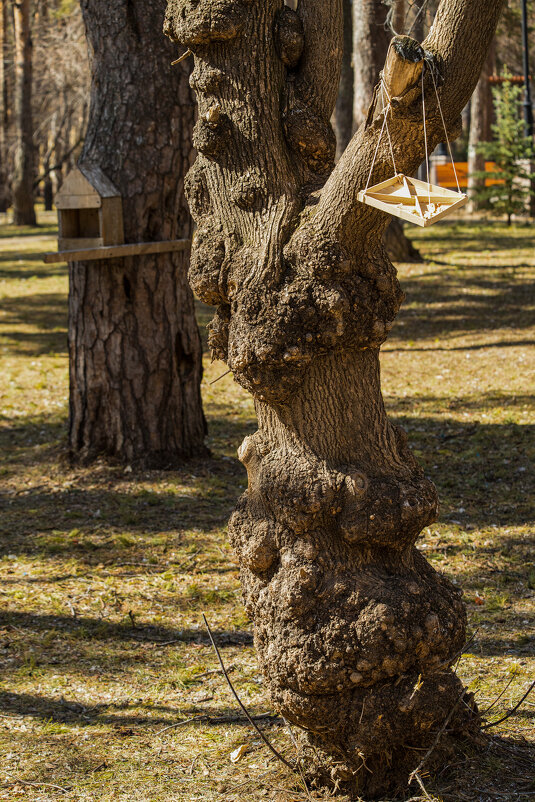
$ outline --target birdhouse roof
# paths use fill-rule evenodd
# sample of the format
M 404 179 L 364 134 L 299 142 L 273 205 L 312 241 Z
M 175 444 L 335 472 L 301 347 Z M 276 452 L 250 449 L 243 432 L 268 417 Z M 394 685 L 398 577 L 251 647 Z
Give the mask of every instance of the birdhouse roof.
M 66 177 L 56 197 L 55 201 L 57 209 L 66 208 L 74 208 L 73 199 L 80 198 L 80 206 L 86 206 L 90 198 L 95 200 L 95 206 L 100 206 L 100 200 L 104 199 L 120 197 L 120 193 L 99 167 L 91 165 L 77 165 Z

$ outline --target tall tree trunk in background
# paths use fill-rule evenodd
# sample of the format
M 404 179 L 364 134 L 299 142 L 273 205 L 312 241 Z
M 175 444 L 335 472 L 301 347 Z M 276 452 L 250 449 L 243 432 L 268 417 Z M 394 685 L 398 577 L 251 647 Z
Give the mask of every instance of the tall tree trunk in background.
M 352 0 L 343 0 L 343 52 L 339 90 L 335 111 L 335 123 L 337 143 L 337 160 L 342 154 L 352 137 L 353 129 L 353 112 L 354 78 L 352 58 L 353 48 L 353 26 L 352 22 L 353 8 Z
M 373 91 L 379 80 L 379 74 L 383 67 L 391 37 L 390 32 L 384 28 L 389 8 L 380 0 L 359 0 L 353 3 L 353 55 L 354 85 L 353 117 L 355 130 L 364 123 L 373 97 Z M 414 261 L 421 260 L 420 253 L 405 235 L 401 221 L 394 217 L 384 234 L 385 245 L 391 258 L 397 261 Z
M 421 43 L 423 41 L 425 34 L 426 10 L 427 4 L 426 0 L 415 0 L 413 7 L 413 13 L 412 18 L 410 21 L 411 36 Z
M 15 225 L 35 225 L 36 221 L 34 205 L 35 155 L 33 137 L 32 94 L 32 52 L 33 48 L 31 34 L 31 0 L 12 0 L 14 15 L 15 65 L 15 90 L 14 94 L 16 141 L 13 182 L 13 216 Z
M 406 4 L 405 0 L 395 0 L 393 8 L 393 27 L 395 31 L 398 35 L 402 35 L 405 33 L 406 11 Z
M 480 207 L 478 202 L 474 196 L 485 186 L 485 179 L 476 177 L 473 173 L 485 171 L 485 157 L 478 152 L 477 148 L 480 143 L 490 141 L 491 137 L 492 112 L 493 108 L 491 86 L 488 78 L 495 72 L 496 60 L 495 42 L 493 42 L 471 101 L 470 124 L 468 152 L 468 193 L 470 197 L 470 209 L 475 212 Z
M 87 459 L 104 453 L 135 464 L 166 468 L 176 466 L 183 458 L 204 453 L 205 424 L 199 392 L 202 370 L 200 337 L 194 315 L 193 297 L 187 282 L 188 256 L 178 253 L 70 264 L 69 342 L 70 348 L 70 444 L 73 455 Z M 122 193 L 126 243 L 191 238 L 192 226 L 183 190 L 184 176 L 193 160 L 192 139 L 195 105 L 188 83 L 188 65 L 169 66 L 177 51 L 162 35 L 165 0 L 82 0 L 81 7 L 93 56 L 90 119 L 80 163 L 98 166 Z
M 9 194 L 7 160 L 7 96 L 5 76 L 6 36 L 6 24 L 7 20 L 6 9 L 6 0 L 0 0 L 0 212 L 6 212 L 9 205 Z
M 383 114 L 357 132 L 334 169 L 335 142 L 329 123 L 336 101 L 342 52 L 342 0 L 300 0 L 296 15 L 277 0 L 169 0 L 166 31 L 195 52 L 194 85 L 198 93 L 199 117 L 194 140 L 200 154 L 188 177 L 188 198 L 198 226 L 190 273 L 194 288 L 205 301 L 218 307 L 209 338 L 214 355 L 226 359 L 237 381 L 254 395 L 260 429 L 240 446 L 239 454 L 248 469 L 249 486 L 230 522 L 230 539 L 239 556 L 245 603 L 254 623 L 256 646 L 272 699 L 281 713 L 305 731 L 300 737 L 314 746 L 306 765 L 316 778 L 354 794 L 379 796 L 401 786 L 443 730 L 432 759 L 441 759 L 453 736 L 479 727 L 472 699 L 450 667 L 464 642 L 465 616 L 459 590 L 433 569 L 414 545 L 420 531 L 437 518 L 437 493 L 411 454 L 404 431 L 388 422 L 380 390 L 379 349 L 391 328 L 403 295 L 381 241 L 388 216 L 357 201 L 374 161 L 373 184 L 392 175 L 387 140 L 377 147 Z M 458 117 L 474 88 L 500 13 L 501 0 L 444 0 L 425 48 L 439 60 L 444 81 L 439 91 L 449 133 L 458 134 Z M 413 40 L 397 39 L 392 53 L 398 89 L 390 129 L 399 170 L 412 175 L 424 157 L 420 80 L 424 53 Z M 428 73 L 428 138 L 433 148 L 444 134 Z
M 383 68 L 391 34 L 385 27 L 388 9 L 381 0 L 359 0 L 353 3 L 353 57 L 354 79 L 354 102 L 353 106 L 354 124 L 355 131 L 365 122 L 373 95 L 373 91 L 379 79 L 379 73 Z

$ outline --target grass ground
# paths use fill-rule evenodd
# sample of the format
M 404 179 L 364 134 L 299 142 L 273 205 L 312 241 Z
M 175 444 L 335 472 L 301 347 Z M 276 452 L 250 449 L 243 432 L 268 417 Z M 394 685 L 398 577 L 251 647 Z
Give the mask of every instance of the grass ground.
M 201 612 L 207 613 L 235 687 L 252 714 L 271 712 L 251 643 L 251 627 L 241 606 L 237 567 L 225 539 L 226 520 L 247 479 L 235 455 L 240 440 L 255 429 L 252 400 L 229 376 L 209 385 L 226 368 L 207 359 L 203 391 L 212 459 L 187 464 L 182 471 L 133 473 L 101 461 L 89 468 L 71 468 L 64 458 L 67 409 L 67 278 L 65 265 L 44 266 L 39 253 L 53 247 L 54 219 L 41 217 L 42 227 L 27 232 L 0 225 L 0 509 L 0 800 L 150 801 L 275 800 L 286 802 L 308 798 L 301 782 L 273 761 L 257 736 L 241 722 L 203 629 Z M 428 260 L 423 264 L 398 266 L 408 298 L 382 356 L 384 394 L 391 417 L 407 429 L 414 451 L 438 487 L 442 503 L 440 522 L 424 531 L 419 545 L 430 561 L 464 587 L 473 638 L 458 668 L 484 710 L 504 690 L 487 717 L 495 721 L 513 705 L 535 677 L 535 545 L 534 470 L 535 267 L 534 228 L 462 220 L 411 233 Z M 529 699 L 517 713 L 497 728 L 481 754 L 466 750 L 437 780 L 423 779 L 433 797 L 447 802 L 535 799 L 535 698 Z M 291 738 L 278 720 L 262 724 L 281 752 L 292 754 Z M 234 764 L 230 753 L 244 744 L 244 756 Z M 199 320 L 204 326 L 210 311 L 199 307 Z

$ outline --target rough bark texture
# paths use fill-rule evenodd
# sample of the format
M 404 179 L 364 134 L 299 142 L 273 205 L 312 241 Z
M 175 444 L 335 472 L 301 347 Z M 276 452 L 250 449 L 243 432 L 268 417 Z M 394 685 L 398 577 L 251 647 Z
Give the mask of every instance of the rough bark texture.
M 33 188 L 35 175 L 35 156 L 33 138 L 32 99 L 32 59 L 31 14 L 30 0 L 13 1 L 15 53 L 15 86 L 14 97 L 16 142 L 12 188 L 13 192 L 13 215 L 14 223 L 20 225 L 35 225 L 36 221 L 34 206 Z
M 6 36 L 6 0 L 0 0 L 0 212 L 6 212 L 9 205 L 9 191 L 7 173 L 7 138 L 6 134 L 7 130 L 7 97 L 5 76 Z
M 341 156 L 348 144 L 353 134 L 353 97 L 354 93 L 353 60 L 353 26 L 352 22 L 353 8 L 352 0 L 343 0 L 343 54 L 339 90 L 335 112 L 335 124 L 337 144 L 337 159 Z
M 189 200 L 199 226 L 190 277 L 201 298 L 218 307 L 211 331 L 211 346 L 255 398 L 260 429 L 239 448 L 250 482 L 231 520 L 229 534 L 240 561 L 245 603 L 254 623 L 256 643 L 272 699 L 284 716 L 305 730 L 303 749 L 311 749 L 308 764 L 317 779 L 355 794 L 378 796 L 403 785 L 449 715 L 448 731 L 432 755 L 440 760 L 453 737 L 478 728 L 478 715 L 472 700 L 450 667 L 464 640 L 465 617 L 460 591 L 432 569 L 414 546 L 420 530 L 437 518 L 437 495 L 410 452 L 404 432 L 387 420 L 380 390 L 378 354 L 404 296 L 381 241 L 389 216 L 357 202 L 357 193 L 365 186 L 383 121 L 381 114 L 358 131 L 333 170 L 334 147 L 328 121 L 335 102 L 342 51 L 342 0 L 300 0 L 297 16 L 276 0 L 169 0 L 166 31 L 195 52 L 192 82 L 198 93 L 200 115 L 195 137 L 200 154 L 187 179 Z M 501 0 L 444 0 L 425 47 L 443 75 L 441 95 L 450 134 L 458 134 L 458 118 L 475 85 L 499 15 Z M 400 71 L 417 76 L 393 101 L 391 131 L 399 169 L 411 175 L 424 157 L 420 80 L 423 52 L 415 42 L 402 37 L 395 42 Z M 387 141 L 379 149 L 371 181 L 384 180 L 391 172 Z M 428 128 L 431 148 L 444 136 L 438 109 L 430 102 Z M 322 58 L 314 58 L 320 41 Z M 424 74 L 432 98 L 430 75 Z
M 480 143 L 490 141 L 491 137 L 492 109 L 493 110 L 491 85 L 488 78 L 495 72 L 496 60 L 495 46 L 494 42 L 490 49 L 479 80 L 471 100 L 470 125 L 468 151 L 468 193 L 470 197 L 470 207 L 473 212 L 480 207 L 474 196 L 484 187 L 485 179 L 476 177 L 475 173 L 485 171 L 485 157 L 476 149 Z
M 354 126 L 355 131 L 366 119 L 368 109 L 372 100 L 373 92 L 379 78 L 379 74 L 383 67 L 390 39 L 390 32 L 384 27 L 388 12 L 388 7 L 379 0 L 359 0 L 353 3 L 353 56 L 354 78 L 354 102 L 353 106 Z
M 201 343 L 194 315 L 192 294 L 187 282 L 188 255 L 178 253 L 70 264 L 70 444 L 73 455 L 87 459 L 103 453 L 127 461 L 162 467 L 174 466 L 182 458 L 202 453 L 205 427 L 200 398 Z M 193 159 L 191 138 L 195 109 L 186 65 L 169 66 L 177 51 L 162 35 L 165 1 L 82 0 L 82 10 L 93 55 L 92 93 L 90 118 L 81 163 L 97 165 L 122 193 L 126 243 L 191 237 L 192 227 L 183 191 L 183 178 Z

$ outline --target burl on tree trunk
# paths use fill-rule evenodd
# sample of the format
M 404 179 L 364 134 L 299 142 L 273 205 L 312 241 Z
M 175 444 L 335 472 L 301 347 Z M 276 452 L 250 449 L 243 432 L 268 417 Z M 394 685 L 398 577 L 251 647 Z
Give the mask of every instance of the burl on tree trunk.
M 188 200 L 198 225 L 189 278 L 200 298 L 218 308 L 209 333 L 213 355 L 226 360 L 236 379 L 255 396 L 259 428 L 238 451 L 248 470 L 249 486 L 230 522 L 230 538 L 239 556 L 245 603 L 254 624 L 256 646 L 273 701 L 283 715 L 303 729 L 315 778 L 351 792 L 377 796 L 403 784 L 449 717 L 448 727 L 433 756 L 442 756 L 452 736 L 478 729 L 477 708 L 450 666 L 465 641 L 465 614 L 459 590 L 432 569 L 414 545 L 420 531 L 437 518 L 437 493 L 411 454 L 404 432 L 387 420 L 380 389 L 379 354 L 404 296 L 381 241 L 389 216 L 357 202 L 357 193 L 366 185 L 384 118 L 370 114 L 333 170 L 335 142 L 329 121 L 336 99 L 342 47 L 342 0 L 300 0 L 296 13 L 278 0 L 169 0 L 165 31 L 195 53 L 195 67 L 190 81 L 198 93 L 199 115 L 194 141 L 200 154 L 187 179 Z M 450 134 L 459 133 L 459 116 L 475 85 L 500 12 L 501 0 L 443 0 L 424 51 L 436 74 Z M 389 125 L 398 169 L 412 175 L 424 157 L 421 97 L 424 50 L 413 39 L 396 37 L 385 75 L 393 100 Z M 380 182 L 392 174 L 387 137 L 382 138 L 370 183 Z M 444 137 L 438 107 L 429 100 L 427 127 L 431 150 Z M 434 97 L 429 67 L 424 74 L 428 98 Z

